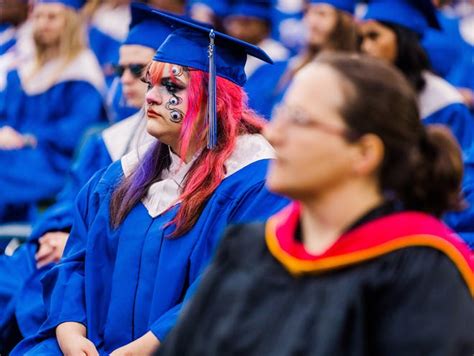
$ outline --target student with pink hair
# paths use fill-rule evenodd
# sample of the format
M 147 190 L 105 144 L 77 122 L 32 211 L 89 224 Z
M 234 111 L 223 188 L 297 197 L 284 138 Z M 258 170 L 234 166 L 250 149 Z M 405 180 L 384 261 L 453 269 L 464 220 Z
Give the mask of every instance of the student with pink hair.
M 246 106 L 246 95 L 242 88 L 245 81 L 244 65 L 248 54 L 270 62 L 268 56 L 258 48 L 203 26 L 195 24 L 150 8 L 150 13 L 174 29 L 158 50 L 145 76 L 149 88 L 146 96 L 147 132 L 157 139 L 138 153 L 131 153 L 94 176 L 78 195 L 76 215 L 63 260 L 46 275 L 43 286 L 49 316 L 37 335 L 24 341 L 13 351 L 13 355 L 62 354 L 70 355 L 125 354 L 153 354 L 175 323 L 184 302 L 193 294 L 202 271 L 206 266 L 225 227 L 230 223 L 264 219 L 287 204 L 287 200 L 268 191 L 264 184 L 268 162 L 274 157 L 274 150 L 261 134 L 264 122 Z

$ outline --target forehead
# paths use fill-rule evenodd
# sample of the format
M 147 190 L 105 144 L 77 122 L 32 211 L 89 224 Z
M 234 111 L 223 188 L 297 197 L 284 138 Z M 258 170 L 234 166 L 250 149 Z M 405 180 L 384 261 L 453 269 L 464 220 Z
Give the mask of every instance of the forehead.
M 359 27 L 362 33 L 365 33 L 374 31 L 382 33 L 382 32 L 386 31 L 390 31 L 390 29 L 384 26 L 378 22 L 374 20 L 366 20 L 368 21 L 364 21 L 359 24 Z
M 335 13 L 336 9 L 332 6 L 328 4 L 322 3 L 309 3 L 306 8 L 307 11 L 311 12 L 311 11 L 315 12 L 326 13 Z
M 155 51 L 151 48 L 139 45 L 124 45 L 120 47 L 120 61 L 123 63 L 147 63 L 152 60 Z
M 310 64 L 305 67 L 296 75 L 285 96 L 285 104 L 298 107 L 310 113 L 320 112 L 326 110 L 336 109 L 342 106 L 344 102 L 344 96 L 341 85 L 342 80 L 335 70 L 327 65 L 319 64 Z
M 38 13 L 45 14 L 58 14 L 64 11 L 65 10 L 65 6 L 61 4 L 57 3 L 39 3 L 34 6 L 33 11 L 34 14 L 40 14 Z

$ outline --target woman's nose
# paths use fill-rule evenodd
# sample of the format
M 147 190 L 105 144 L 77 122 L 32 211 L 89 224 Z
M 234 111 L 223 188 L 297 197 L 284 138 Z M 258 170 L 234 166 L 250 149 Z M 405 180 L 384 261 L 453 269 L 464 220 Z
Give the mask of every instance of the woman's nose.
M 160 105 L 162 102 L 162 97 L 160 91 L 156 88 L 158 87 L 154 86 L 147 92 L 146 97 L 146 101 L 148 105 Z

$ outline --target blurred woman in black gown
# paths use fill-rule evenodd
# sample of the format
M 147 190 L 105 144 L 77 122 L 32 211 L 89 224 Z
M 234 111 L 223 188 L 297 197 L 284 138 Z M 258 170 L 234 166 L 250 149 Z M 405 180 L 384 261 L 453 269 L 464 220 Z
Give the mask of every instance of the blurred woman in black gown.
M 271 165 L 267 183 L 271 190 L 292 197 L 296 201 L 263 224 L 249 224 L 230 228 L 198 291 L 160 351 L 160 355 L 469 355 L 474 353 L 474 334 L 472 328 L 474 317 L 474 280 L 472 255 L 460 239 L 437 219 L 445 210 L 460 207 L 459 189 L 462 173 L 462 163 L 459 149 L 452 136 L 440 126 L 424 127 L 420 120 L 414 91 L 399 72 L 374 58 L 326 54 L 297 73 L 282 105 L 265 131 L 276 150 L 277 160 Z

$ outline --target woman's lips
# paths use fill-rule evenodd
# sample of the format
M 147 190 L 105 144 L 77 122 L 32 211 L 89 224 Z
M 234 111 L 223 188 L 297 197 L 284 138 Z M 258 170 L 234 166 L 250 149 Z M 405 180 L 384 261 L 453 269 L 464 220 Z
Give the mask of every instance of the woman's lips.
M 150 109 L 148 109 L 147 112 L 147 116 L 150 118 L 161 118 L 162 116 L 154 111 Z

